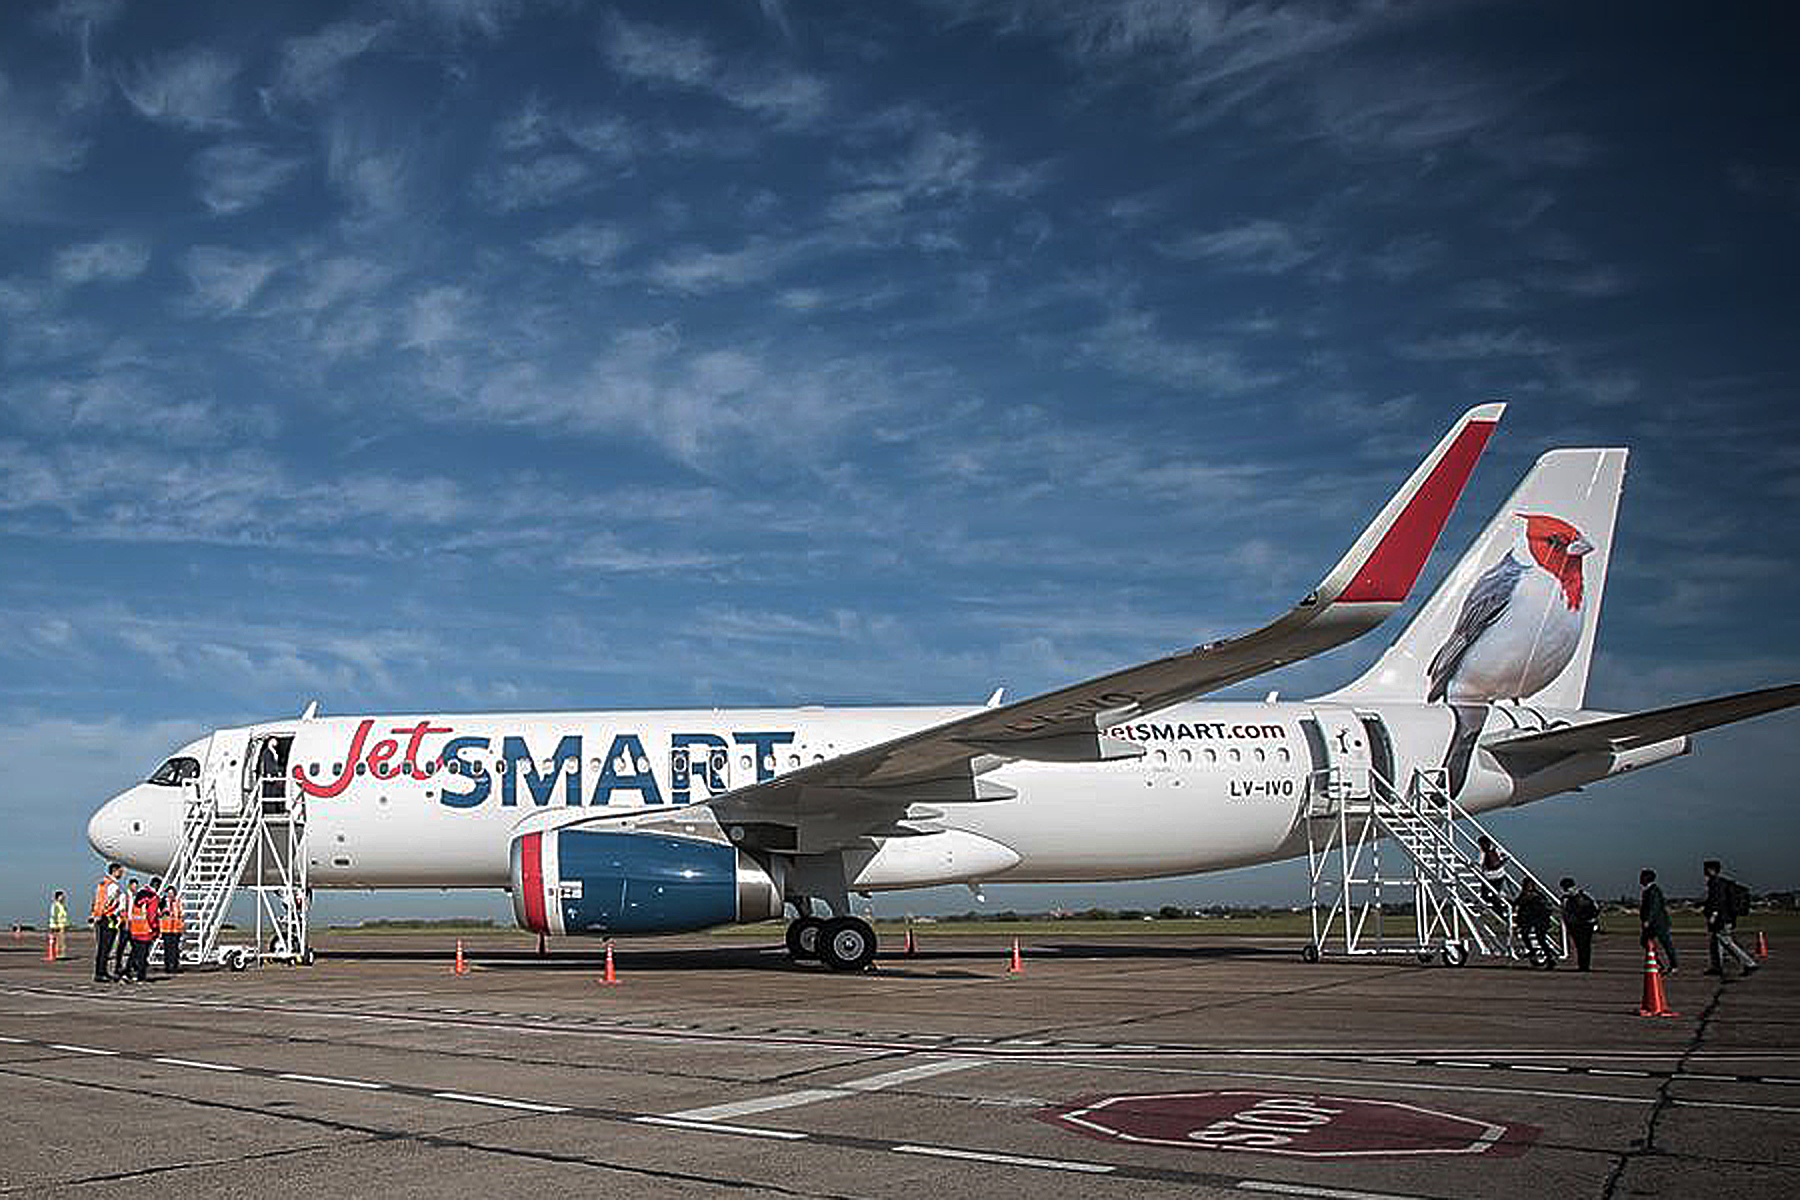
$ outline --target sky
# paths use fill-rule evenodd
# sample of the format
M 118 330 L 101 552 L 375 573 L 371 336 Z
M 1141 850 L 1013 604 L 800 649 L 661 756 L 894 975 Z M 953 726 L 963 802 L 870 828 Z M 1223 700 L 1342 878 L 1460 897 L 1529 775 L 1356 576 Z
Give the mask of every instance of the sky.
M 95 866 L 82 834 L 89 812 L 194 735 L 319 704 L 328 712 L 979 701 L 1000 684 L 1017 697 L 1257 625 L 1303 595 L 1460 410 L 1490 398 L 1512 405 L 1424 578 L 1432 586 L 1537 455 L 1552 446 L 1627 445 L 1633 452 L 1588 702 L 1622 710 L 1800 679 L 1800 612 L 1786 601 L 1800 540 L 1795 265 L 1800 259 L 1793 40 L 1775 5 L 1716 13 L 1527 3 L 791 2 L 616 5 L 477 0 L 172 5 L 70 0 L 0 10 L 0 762 L 0 917 L 38 921 L 52 886 L 84 896 Z M 1713 854 L 1759 889 L 1800 885 L 1792 712 L 1704 737 L 1690 759 L 1499 816 L 1494 827 L 1530 863 L 1618 896 L 1648 862 L 1681 890 Z M 1157 884 L 989 889 L 992 907 L 1300 902 L 1303 875 L 1290 865 Z M 1404 618 L 1349 647 L 1233 690 L 1304 695 L 1343 683 L 1373 659 Z M 510 912 L 504 897 L 328 896 L 319 917 Z M 953 889 L 877 900 L 882 912 L 971 908 Z

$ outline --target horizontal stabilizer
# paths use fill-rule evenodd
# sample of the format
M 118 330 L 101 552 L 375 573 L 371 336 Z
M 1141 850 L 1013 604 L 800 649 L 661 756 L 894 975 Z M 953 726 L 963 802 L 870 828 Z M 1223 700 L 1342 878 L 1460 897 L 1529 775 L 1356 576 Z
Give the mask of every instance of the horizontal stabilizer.
M 1528 733 L 1483 743 L 1483 748 L 1502 758 L 1559 756 L 1584 752 L 1616 752 L 1654 744 L 1800 704 L 1800 684 L 1790 684 L 1593 721 L 1539 733 Z

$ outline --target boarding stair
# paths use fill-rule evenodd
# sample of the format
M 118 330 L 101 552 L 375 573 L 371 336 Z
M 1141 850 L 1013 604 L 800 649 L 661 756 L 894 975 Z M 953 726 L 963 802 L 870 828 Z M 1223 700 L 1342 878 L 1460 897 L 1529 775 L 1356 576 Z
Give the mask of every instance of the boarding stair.
M 1415 954 L 1421 960 L 1460 965 L 1472 954 L 1522 960 L 1533 953 L 1515 927 L 1514 901 L 1527 880 L 1543 892 L 1552 914 L 1551 944 L 1561 958 L 1567 956 L 1567 940 L 1555 895 L 1447 792 L 1443 769 L 1416 770 L 1403 788 L 1373 768 L 1326 767 L 1311 774 L 1303 807 L 1307 831 L 1313 938 L 1305 953 L 1310 960 L 1325 954 Z M 1480 837 L 1501 852 L 1503 864 L 1491 880 L 1482 872 Z M 1403 932 L 1389 929 L 1407 905 L 1412 915 Z
M 209 766 L 190 788 L 184 804 L 181 846 L 165 877 L 180 893 L 184 928 L 181 943 L 181 961 L 186 965 L 217 963 L 238 969 L 268 958 L 311 962 L 305 899 L 307 885 L 304 799 L 285 777 L 290 736 L 276 735 L 230 738 L 244 731 L 224 731 L 214 736 L 226 744 L 209 748 Z M 254 941 L 247 945 L 220 945 L 233 899 L 247 889 L 254 896 Z

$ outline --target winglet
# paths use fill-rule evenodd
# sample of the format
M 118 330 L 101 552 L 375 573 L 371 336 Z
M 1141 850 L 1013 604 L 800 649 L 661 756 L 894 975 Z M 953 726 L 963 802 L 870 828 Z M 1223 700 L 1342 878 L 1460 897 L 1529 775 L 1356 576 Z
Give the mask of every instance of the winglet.
M 1395 606 L 1405 601 L 1506 406 L 1501 403 L 1488 403 L 1468 409 L 1427 456 L 1316 590 L 1316 602 L 1353 604 L 1374 603 Z

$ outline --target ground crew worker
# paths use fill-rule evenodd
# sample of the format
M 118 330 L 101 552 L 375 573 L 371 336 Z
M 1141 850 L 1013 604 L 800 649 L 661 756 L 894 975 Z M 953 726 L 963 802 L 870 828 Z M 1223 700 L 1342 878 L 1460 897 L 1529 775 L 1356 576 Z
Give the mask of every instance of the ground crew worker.
M 1561 906 L 1564 927 L 1575 944 L 1579 971 L 1590 971 L 1593 939 L 1599 923 L 1599 905 L 1586 890 L 1578 888 L 1573 877 L 1563 877 L 1559 884 L 1562 893 Z
M 128 915 L 130 904 L 140 890 L 140 882 L 132 877 L 124 886 L 122 893 L 122 900 L 118 915 L 119 929 L 115 939 L 113 972 L 114 978 L 122 978 L 126 973 L 126 965 L 131 941 L 127 927 Z
M 1640 871 L 1641 896 L 1640 901 L 1641 945 L 1648 949 L 1653 940 L 1660 944 L 1665 962 L 1662 973 L 1671 975 L 1676 972 L 1678 963 L 1670 932 L 1670 920 L 1664 895 L 1656 881 L 1656 871 L 1646 868 Z
M 113 977 L 107 970 L 115 941 L 122 933 L 119 922 L 125 901 L 121 880 L 123 869 L 121 864 L 113 862 L 96 886 L 91 915 L 96 935 L 95 982 L 111 982 Z
M 53 894 L 49 912 L 49 956 L 52 961 L 60 960 L 63 956 L 66 944 L 66 931 L 68 923 L 68 916 L 63 890 L 56 890 Z
M 151 946 L 156 937 L 158 897 L 153 885 L 140 890 L 133 896 L 129 912 L 128 930 L 130 945 L 130 954 L 126 976 L 140 982 L 147 982 L 148 960 Z
M 1707 860 L 1702 864 L 1707 886 L 1704 909 L 1709 935 L 1710 964 L 1705 974 L 1723 976 L 1722 955 L 1727 951 L 1740 963 L 1744 976 L 1754 972 L 1760 967 L 1754 958 L 1737 944 L 1732 936 L 1736 920 L 1748 912 L 1748 891 L 1740 884 L 1722 874 L 1721 863 L 1717 860 Z
M 1526 949 L 1533 961 L 1546 970 L 1554 969 L 1557 957 L 1550 945 L 1548 938 L 1552 915 L 1549 899 L 1532 878 L 1526 878 L 1521 885 L 1515 906 L 1517 925 Z
M 179 973 L 179 965 L 182 933 L 184 929 L 179 891 L 171 885 L 164 891 L 159 912 L 159 928 L 162 941 L 164 972 L 169 975 Z

